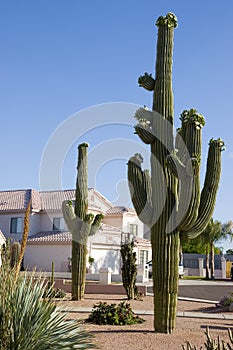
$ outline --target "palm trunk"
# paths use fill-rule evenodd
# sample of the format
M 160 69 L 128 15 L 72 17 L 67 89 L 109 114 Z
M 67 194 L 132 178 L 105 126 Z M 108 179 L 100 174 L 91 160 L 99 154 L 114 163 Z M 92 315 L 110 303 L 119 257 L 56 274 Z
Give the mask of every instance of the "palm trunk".
M 214 256 L 215 258 L 214 246 L 213 242 L 211 242 L 210 249 L 210 265 L 211 275 L 211 279 L 214 279 L 215 277 L 215 269 Z
M 210 278 L 210 271 L 209 266 L 210 262 L 209 251 L 209 246 L 207 243 L 206 250 L 206 279 L 209 280 Z

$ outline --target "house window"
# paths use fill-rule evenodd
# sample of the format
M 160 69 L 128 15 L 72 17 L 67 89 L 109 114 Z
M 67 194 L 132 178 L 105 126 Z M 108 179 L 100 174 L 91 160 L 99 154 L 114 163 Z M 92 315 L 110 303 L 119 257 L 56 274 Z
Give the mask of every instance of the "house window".
M 129 227 L 129 232 L 135 236 L 137 236 L 138 232 L 138 225 L 136 224 L 130 224 Z
M 23 222 L 23 218 L 21 217 L 14 217 L 16 218 L 11 218 L 10 227 L 10 233 L 22 233 Z
M 145 265 L 148 261 L 148 250 L 140 250 L 139 261 L 140 264 Z
M 65 228 L 65 221 L 63 217 L 59 217 L 57 218 L 53 218 L 53 230 L 64 230 Z

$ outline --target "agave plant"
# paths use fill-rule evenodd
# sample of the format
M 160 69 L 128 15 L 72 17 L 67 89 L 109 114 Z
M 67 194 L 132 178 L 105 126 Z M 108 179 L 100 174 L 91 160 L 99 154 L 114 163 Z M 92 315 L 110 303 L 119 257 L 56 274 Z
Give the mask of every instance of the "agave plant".
M 81 329 L 77 320 L 69 321 L 65 320 L 65 314 L 56 306 L 51 298 L 42 298 L 48 291 L 45 280 L 42 278 L 35 279 L 33 275 L 29 276 L 19 276 L 15 281 L 15 271 L 11 269 L 5 261 L 0 269 L 0 350 L 45 350 L 54 349 L 58 350 L 79 349 L 89 349 L 93 347 L 90 341 L 90 334 Z

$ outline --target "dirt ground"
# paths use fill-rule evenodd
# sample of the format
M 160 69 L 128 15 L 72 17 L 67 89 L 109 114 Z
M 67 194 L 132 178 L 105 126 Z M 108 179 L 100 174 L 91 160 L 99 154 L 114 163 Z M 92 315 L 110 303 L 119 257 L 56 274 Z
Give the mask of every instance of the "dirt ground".
M 126 326 L 101 326 L 84 322 L 90 314 L 75 312 L 71 312 L 66 315 L 67 319 L 77 319 L 81 320 L 83 328 L 90 332 L 93 336 L 94 349 L 110 350 L 121 349 L 127 350 L 131 349 L 136 350 L 169 350 L 181 350 L 183 345 L 188 341 L 199 350 L 206 340 L 205 331 L 208 326 L 211 335 L 215 340 L 219 335 L 222 340 L 228 341 L 228 328 L 233 328 L 233 320 L 194 318 L 177 317 L 177 325 L 173 334 L 159 334 L 154 332 L 153 323 L 154 315 L 148 316 L 146 315 L 140 316 L 146 321 L 141 324 Z M 116 295 L 86 294 L 84 300 L 76 302 L 70 300 L 68 295 L 67 300 L 59 302 L 60 306 L 70 307 L 90 308 L 102 301 L 118 304 L 123 301 L 127 301 L 124 295 Z M 209 313 L 209 315 L 214 314 L 217 310 L 213 304 L 185 301 L 178 301 L 178 311 L 183 311 L 202 312 Z M 143 296 L 141 300 L 135 300 L 129 302 L 133 310 L 153 310 L 153 297 L 149 296 Z

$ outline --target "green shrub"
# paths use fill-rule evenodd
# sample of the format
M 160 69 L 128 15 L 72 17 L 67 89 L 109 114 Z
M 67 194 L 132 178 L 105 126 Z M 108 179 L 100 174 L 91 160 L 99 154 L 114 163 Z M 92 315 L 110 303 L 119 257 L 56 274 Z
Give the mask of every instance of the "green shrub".
M 216 340 L 210 338 L 209 330 L 208 327 L 205 333 L 207 340 L 204 344 L 204 346 L 202 346 L 201 345 L 200 350 L 208 349 L 206 350 L 233 350 L 233 335 L 231 330 L 230 329 L 228 330 L 229 340 L 227 343 L 222 340 L 221 341 L 219 336 Z M 183 344 L 181 349 L 186 350 L 198 350 L 196 346 L 192 346 L 189 342 L 186 342 L 186 348 Z
M 110 304 L 110 305 L 105 302 L 101 302 L 98 304 L 94 305 L 92 312 L 88 319 L 88 321 L 92 322 L 99 325 L 127 325 L 136 324 L 144 322 L 145 321 L 141 318 L 135 315 L 131 308 L 129 303 L 122 302 L 118 305 L 114 304 Z
M 54 287 L 55 282 L 54 275 L 54 268 L 55 266 L 53 261 L 52 260 L 51 272 L 51 276 L 48 281 L 47 284 L 47 288 L 45 289 L 45 293 L 43 297 L 50 298 L 64 298 L 66 294 L 64 291 L 58 288 Z
M 47 288 L 45 280 L 41 278 L 33 278 L 33 276 L 28 277 L 26 274 L 15 279 L 15 270 L 10 268 L 10 264 L 3 260 L 3 264 L 0 269 L 0 350 L 49 350 L 88 349 L 94 347 L 90 342 L 90 335 L 80 328 L 79 322 L 75 320 L 69 321 L 65 320 L 65 314 L 56 306 L 51 298 L 42 298 Z
M 231 293 L 227 296 L 225 296 L 219 301 L 219 305 L 223 306 L 225 306 L 223 307 L 228 306 L 232 303 L 233 303 L 233 293 Z
M 45 295 L 44 293 L 43 297 L 48 298 L 63 298 L 67 295 L 66 294 L 62 289 L 57 288 L 56 289 L 53 285 L 49 286 L 49 281 L 46 289 L 45 291 Z

